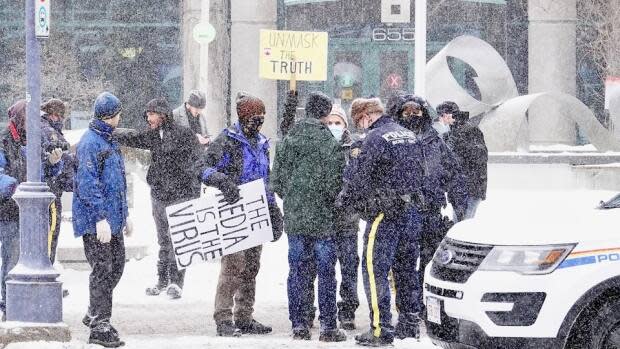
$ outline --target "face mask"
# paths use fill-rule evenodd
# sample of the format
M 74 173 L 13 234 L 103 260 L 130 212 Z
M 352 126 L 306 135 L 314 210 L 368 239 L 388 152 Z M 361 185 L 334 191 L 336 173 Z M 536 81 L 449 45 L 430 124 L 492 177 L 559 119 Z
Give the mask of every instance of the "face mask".
M 57 121 L 51 121 L 50 124 L 54 129 L 58 130 L 62 130 L 64 126 L 64 120 L 61 120 Z
M 256 136 L 259 132 L 264 122 L 264 116 L 262 115 L 255 115 L 245 120 L 242 123 L 244 133 L 248 136 Z
M 337 140 L 341 142 L 344 131 L 344 129 L 345 128 L 334 125 L 329 125 L 328 128 L 332 134 L 336 139 Z
M 441 135 L 449 132 L 450 130 L 450 125 L 445 124 L 439 121 L 438 121 L 433 124 L 433 128 Z

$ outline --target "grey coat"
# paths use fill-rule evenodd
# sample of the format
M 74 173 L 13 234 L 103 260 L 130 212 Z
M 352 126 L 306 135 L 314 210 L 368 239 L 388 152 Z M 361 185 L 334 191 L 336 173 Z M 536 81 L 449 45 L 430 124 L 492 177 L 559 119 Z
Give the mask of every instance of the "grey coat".
M 187 110 L 184 104 L 177 108 L 173 112 L 173 120 L 180 125 L 186 127 L 190 128 L 189 117 L 192 117 Z M 199 134 L 204 137 L 209 137 L 209 132 L 208 132 L 206 115 L 200 114 L 199 116 L 200 130 Z

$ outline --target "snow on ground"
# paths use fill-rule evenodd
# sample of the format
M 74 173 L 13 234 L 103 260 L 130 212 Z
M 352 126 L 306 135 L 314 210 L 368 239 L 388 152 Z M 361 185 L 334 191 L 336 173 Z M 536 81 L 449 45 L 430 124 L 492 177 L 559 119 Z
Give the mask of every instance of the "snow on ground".
M 155 281 L 156 241 L 150 207 L 148 190 L 142 182 L 136 181 L 136 206 L 132 211 L 135 235 L 127 240 L 127 244 L 149 244 L 151 253 L 145 259 L 128 261 L 122 280 L 116 289 L 112 321 L 126 342 L 126 348 L 258 348 L 359 348 L 354 342 L 353 336 L 369 328 L 368 309 L 360 277 L 358 284 L 361 305 L 356 314 L 358 330 L 349 332 L 347 343 L 322 343 L 318 341 L 318 320 L 316 320 L 312 341 L 293 341 L 290 336 L 290 324 L 288 317 L 286 281 L 288 271 L 286 235 L 276 243 L 269 243 L 264 246 L 261 269 L 257 279 L 257 292 L 254 318 L 273 327 L 274 333 L 263 336 L 244 336 L 236 339 L 216 337 L 212 314 L 217 279 L 220 267 L 218 262 L 205 263 L 188 270 L 183 299 L 172 301 L 164 295 L 156 297 L 146 297 L 143 291 Z M 35 348 L 49 349 L 98 348 L 93 345 L 87 345 L 88 331 L 80 321 L 86 310 L 88 302 L 88 270 L 63 269 L 61 278 L 71 295 L 64 300 L 64 320 L 71 328 L 74 340 L 69 344 L 51 343 L 23 343 L 9 345 L 10 349 Z M 612 196 L 613 192 L 574 191 L 570 190 L 552 191 L 527 191 L 490 189 L 487 200 L 479 207 L 479 218 L 492 219 L 496 213 L 510 211 L 516 214 L 533 199 L 561 194 L 569 197 L 574 196 L 575 200 L 597 197 L 603 200 Z M 419 343 L 413 340 L 395 341 L 395 348 L 429 349 L 435 347 L 426 336 Z M 80 240 L 73 238 L 69 232 L 63 232 L 60 246 L 80 246 Z M 568 199 L 566 205 L 571 205 Z

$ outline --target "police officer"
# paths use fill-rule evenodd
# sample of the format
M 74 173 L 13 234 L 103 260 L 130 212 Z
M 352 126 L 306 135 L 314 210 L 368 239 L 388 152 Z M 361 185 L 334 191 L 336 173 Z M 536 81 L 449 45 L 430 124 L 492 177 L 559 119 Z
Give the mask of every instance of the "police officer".
M 356 156 L 356 171 L 339 196 L 338 205 L 351 205 L 368 222 L 364 237 L 364 244 L 362 260 L 363 281 L 370 310 L 371 326 L 370 330 L 355 337 L 358 344 L 373 346 L 385 346 L 393 343 L 394 329 L 391 323 L 390 300 L 391 295 L 388 279 L 389 270 L 393 271 L 395 284 L 398 291 L 397 306 L 400 312 L 397 327 L 407 327 L 411 333 L 419 333 L 417 315 L 421 308 L 418 295 L 421 291 L 415 267 L 418 255 L 417 247 L 421 224 L 420 216 L 415 206 L 411 204 L 411 196 L 421 188 L 422 169 L 418 161 L 411 161 L 417 145 L 414 133 L 395 123 L 391 117 L 383 114 L 384 108 L 378 98 L 353 100 L 351 111 L 351 116 L 357 127 L 369 130 L 360 151 L 351 155 Z
M 423 98 L 411 94 L 401 95 L 397 105 L 395 118 L 399 124 L 413 132 L 417 140 L 415 160 L 421 164 L 423 171 L 421 191 L 412 198 L 422 217 L 422 232 L 420 242 L 420 252 L 419 273 L 420 285 L 423 284 L 424 269 L 431 260 L 437 248 L 448 230 L 454 224 L 446 217 L 442 216 L 441 209 L 447 205 L 446 194 L 449 198 L 457 216 L 461 216 L 466 206 L 467 194 L 463 174 L 456 158 L 433 127 L 428 104 Z M 407 337 L 411 335 L 405 331 L 396 334 L 400 337 Z M 422 304 L 422 294 L 418 294 L 418 303 Z

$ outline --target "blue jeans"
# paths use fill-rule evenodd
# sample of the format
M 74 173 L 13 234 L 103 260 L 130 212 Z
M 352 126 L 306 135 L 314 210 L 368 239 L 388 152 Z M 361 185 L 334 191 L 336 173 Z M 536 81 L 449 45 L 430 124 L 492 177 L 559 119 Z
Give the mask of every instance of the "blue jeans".
M 338 320 L 343 321 L 353 321 L 355 318 L 355 312 L 359 306 L 359 300 L 357 290 L 358 269 L 360 260 L 357 248 L 358 247 L 357 234 L 353 235 L 346 235 L 334 237 L 333 239 L 336 245 L 336 252 L 338 261 L 340 265 L 341 277 L 339 292 L 341 300 L 337 302 L 338 310 Z M 307 318 L 309 323 L 313 321 L 316 309 L 314 306 L 314 282 L 317 272 L 313 262 L 310 271 L 311 278 L 309 283 L 307 293 L 308 300 Z
M 19 233 L 19 223 L 15 221 L 0 221 L 0 238 L 1 260 L 0 277 L 1 289 L 0 310 L 5 311 L 6 291 L 6 281 L 8 276 L 8 272 L 16 265 L 19 259 L 20 248 Z
M 391 320 L 391 296 L 388 274 L 392 269 L 396 291 L 396 304 L 399 311 L 399 322 L 407 323 L 413 315 L 419 313 L 421 309 L 420 299 L 419 295 L 422 291 L 419 282 L 418 272 L 415 267 L 418 259 L 418 248 L 421 225 L 421 218 L 416 209 L 410 208 L 398 217 L 387 218 L 380 214 L 372 221 L 368 221 L 364 239 L 364 251 L 362 257 L 362 270 L 365 290 L 370 311 L 371 328 L 375 337 L 386 337 L 393 338 L 394 329 Z
M 314 237 L 298 235 L 288 235 L 289 251 L 288 250 L 289 272 L 287 283 L 288 291 L 289 317 L 293 329 L 307 328 L 307 312 L 309 300 L 307 296 L 307 288 L 312 280 L 311 269 L 312 264 L 315 263 L 318 276 L 318 294 L 320 330 L 325 331 L 335 329 L 337 308 L 336 301 L 336 290 L 337 284 L 335 276 L 336 252 L 336 243 L 331 239 L 321 239 Z

